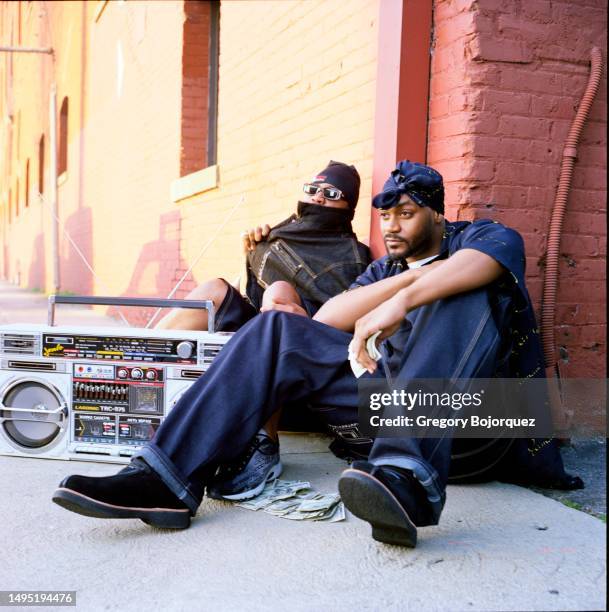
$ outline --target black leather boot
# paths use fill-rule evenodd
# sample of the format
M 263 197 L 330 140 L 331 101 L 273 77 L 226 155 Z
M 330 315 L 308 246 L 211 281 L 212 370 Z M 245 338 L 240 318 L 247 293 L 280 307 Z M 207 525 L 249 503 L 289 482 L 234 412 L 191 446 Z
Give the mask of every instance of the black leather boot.
M 128 466 L 115 475 L 104 477 L 92 477 L 75 475 L 65 478 L 53 495 L 53 501 L 68 510 L 87 516 L 99 518 L 137 518 L 154 527 L 174 529 L 184 529 L 190 525 L 191 511 L 164 483 L 158 475 L 144 461 L 136 459 Z
M 417 540 L 417 526 L 437 524 L 437 518 L 434 514 L 424 489 L 411 471 L 390 466 L 376 466 L 366 461 L 355 461 L 350 468 L 344 471 L 339 480 L 338 486 L 341 497 L 346 507 L 357 517 L 370 523 L 372 527 L 372 536 L 376 541 L 415 548 Z

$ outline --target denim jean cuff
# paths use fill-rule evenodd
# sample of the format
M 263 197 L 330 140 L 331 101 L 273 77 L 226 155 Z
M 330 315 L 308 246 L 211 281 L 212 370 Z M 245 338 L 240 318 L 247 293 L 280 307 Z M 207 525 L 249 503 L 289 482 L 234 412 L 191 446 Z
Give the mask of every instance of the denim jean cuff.
M 410 470 L 421 484 L 425 490 L 431 507 L 435 524 L 438 523 L 446 498 L 445 493 L 438 481 L 439 476 L 436 470 L 423 460 L 413 456 L 390 456 L 388 457 L 376 458 L 370 462 L 377 466 L 381 466 L 385 465 Z
M 138 458 L 142 459 L 154 470 L 169 489 L 190 509 L 193 517 L 196 513 L 202 499 L 193 493 L 188 482 L 181 477 L 173 464 L 161 450 L 153 444 L 149 444 L 136 454 L 134 458 Z

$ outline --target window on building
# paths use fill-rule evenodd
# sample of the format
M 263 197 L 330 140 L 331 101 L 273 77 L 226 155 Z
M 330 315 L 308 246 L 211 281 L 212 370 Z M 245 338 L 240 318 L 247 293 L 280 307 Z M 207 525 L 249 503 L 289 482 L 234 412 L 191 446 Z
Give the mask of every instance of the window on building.
M 214 165 L 217 161 L 217 137 L 218 83 L 219 59 L 219 25 L 220 5 L 220 1 L 210 2 L 210 9 L 211 15 L 210 19 L 209 52 L 209 72 L 208 85 L 209 89 L 207 149 L 207 165 Z
M 25 179 L 25 208 L 29 207 L 30 185 L 30 161 L 29 158 L 26 162 Z
M 45 144 L 45 138 L 43 134 L 39 139 L 38 158 L 38 191 L 41 196 L 44 192 L 44 182 Z
M 20 212 L 19 200 L 20 194 L 19 184 L 19 180 L 17 178 L 16 182 L 15 195 L 15 217 L 18 217 Z
M 59 140 L 58 163 L 58 176 L 67 171 L 68 165 L 68 98 L 64 97 L 61 105 L 59 126 Z
M 219 33 L 220 1 L 191 1 L 184 3 L 185 18 L 183 30 L 182 81 L 181 155 L 180 166 L 181 177 L 206 167 L 216 164 L 217 156 L 218 61 L 219 55 Z

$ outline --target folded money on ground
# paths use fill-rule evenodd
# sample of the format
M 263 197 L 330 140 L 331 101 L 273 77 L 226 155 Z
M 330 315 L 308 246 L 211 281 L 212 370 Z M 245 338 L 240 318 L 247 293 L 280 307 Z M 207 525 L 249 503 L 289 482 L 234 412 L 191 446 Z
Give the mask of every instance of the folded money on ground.
M 310 483 L 302 481 L 287 481 L 278 479 L 267 484 L 264 489 L 257 497 L 237 504 L 239 506 L 253 511 L 262 510 L 273 515 L 292 520 L 306 520 L 335 522 L 345 520 L 345 510 L 338 494 L 324 494 L 316 492 L 312 489 Z

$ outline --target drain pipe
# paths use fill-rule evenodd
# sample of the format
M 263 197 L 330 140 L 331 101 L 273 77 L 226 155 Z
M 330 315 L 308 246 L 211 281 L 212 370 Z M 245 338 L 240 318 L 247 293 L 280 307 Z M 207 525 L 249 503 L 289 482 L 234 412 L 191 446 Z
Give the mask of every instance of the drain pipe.
M 546 370 L 547 378 L 559 378 L 560 374 L 555 348 L 555 313 L 558 278 L 559 252 L 563 222 L 577 154 L 577 147 L 594 98 L 598 90 L 601 78 L 603 65 L 601 50 L 595 46 L 591 51 L 591 67 L 588 82 L 575 117 L 572 123 L 563 151 L 562 161 L 558 185 L 551 220 L 547 246 L 547 253 L 542 302 L 541 317 L 541 331 Z

